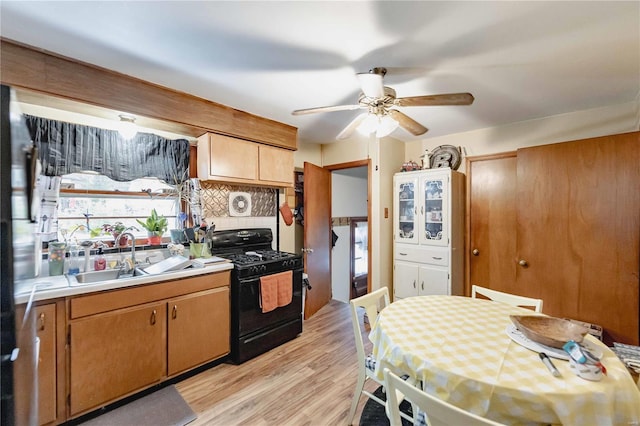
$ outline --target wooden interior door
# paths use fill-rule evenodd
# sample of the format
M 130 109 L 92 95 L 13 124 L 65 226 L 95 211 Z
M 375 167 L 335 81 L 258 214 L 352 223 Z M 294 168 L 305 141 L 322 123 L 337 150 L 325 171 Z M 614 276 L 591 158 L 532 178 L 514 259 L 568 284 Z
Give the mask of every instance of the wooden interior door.
M 171 376 L 226 354 L 230 351 L 229 332 L 230 328 L 229 307 L 229 287 L 222 287 L 211 290 L 180 297 L 168 301 L 168 375 Z
M 313 164 L 304 162 L 304 258 L 305 270 L 308 275 L 312 289 L 307 291 L 303 318 L 308 319 L 332 299 L 331 278 L 331 247 L 332 243 L 331 224 L 331 172 Z
M 468 253 L 466 257 L 468 262 L 467 268 L 468 274 L 465 294 L 470 295 L 473 284 L 501 291 L 520 294 L 516 281 L 516 196 L 517 182 L 516 178 L 517 166 L 516 152 L 495 155 L 470 158 L 467 165 L 469 195 L 468 200 L 469 240 L 467 246 Z
M 602 325 L 609 340 L 637 345 L 639 338 L 639 290 L 640 192 L 638 188 L 640 177 L 639 132 L 626 134 L 520 149 L 517 163 L 518 199 L 517 222 L 517 256 L 521 265 L 517 266 L 517 281 L 521 294 L 543 298 L 545 314 L 571 318 Z

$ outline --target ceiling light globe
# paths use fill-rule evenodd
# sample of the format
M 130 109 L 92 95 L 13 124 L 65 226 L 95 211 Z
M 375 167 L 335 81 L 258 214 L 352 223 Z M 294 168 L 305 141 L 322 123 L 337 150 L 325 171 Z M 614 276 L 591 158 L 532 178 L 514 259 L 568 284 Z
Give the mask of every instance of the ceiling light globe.
M 392 132 L 398 128 L 399 123 L 388 115 L 384 115 L 380 120 L 376 133 L 376 137 L 380 138 L 385 137 L 392 133 Z

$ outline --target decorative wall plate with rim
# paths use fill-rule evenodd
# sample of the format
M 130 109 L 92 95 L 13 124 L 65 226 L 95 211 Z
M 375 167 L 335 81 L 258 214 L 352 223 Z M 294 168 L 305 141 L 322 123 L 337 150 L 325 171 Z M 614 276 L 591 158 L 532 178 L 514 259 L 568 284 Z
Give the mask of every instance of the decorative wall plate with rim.
M 430 155 L 430 168 L 444 168 L 449 167 L 453 170 L 457 170 L 461 162 L 461 149 L 452 145 L 441 145 L 433 150 Z

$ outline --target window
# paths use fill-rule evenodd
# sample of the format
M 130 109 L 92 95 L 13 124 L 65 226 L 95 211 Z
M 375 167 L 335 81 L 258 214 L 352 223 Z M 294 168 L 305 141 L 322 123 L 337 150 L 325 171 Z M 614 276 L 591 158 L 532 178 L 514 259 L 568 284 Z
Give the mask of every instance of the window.
M 146 230 L 137 223 L 136 219 L 144 220 L 151 212 L 154 207 L 159 214 L 163 215 L 168 219 L 171 229 L 175 223 L 178 209 L 178 198 L 174 192 L 173 187 L 155 178 L 143 178 L 128 182 L 118 182 L 102 175 L 90 173 L 76 173 L 68 175 L 64 175 L 62 179 L 58 209 L 58 238 L 63 241 L 62 230 L 67 233 L 74 232 L 73 236 L 80 241 L 92 238 L 90 230 L 99 229 L 105 224 L 113 224 L 120 221 L 127 227 L 131 226 L 138 229 L 131 230 L 137 238 L 147 238 Z M 106 240 L 112 237 L 103 235 Z

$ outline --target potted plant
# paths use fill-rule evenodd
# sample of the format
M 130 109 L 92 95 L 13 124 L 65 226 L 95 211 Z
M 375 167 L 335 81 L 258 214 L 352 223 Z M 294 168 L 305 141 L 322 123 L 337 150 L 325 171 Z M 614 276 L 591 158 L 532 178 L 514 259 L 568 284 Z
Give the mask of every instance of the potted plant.
M 166 217 L 158 215 L 157 211 L 153 208 L 150 216 L 144 222 L 138 219 L 136 219 L 139 224 L 147 230 L 150 245 L 157 245 L 161 244 L 162 238 L 163 233 L 167 231 L 168 226 L 168 222 Z

